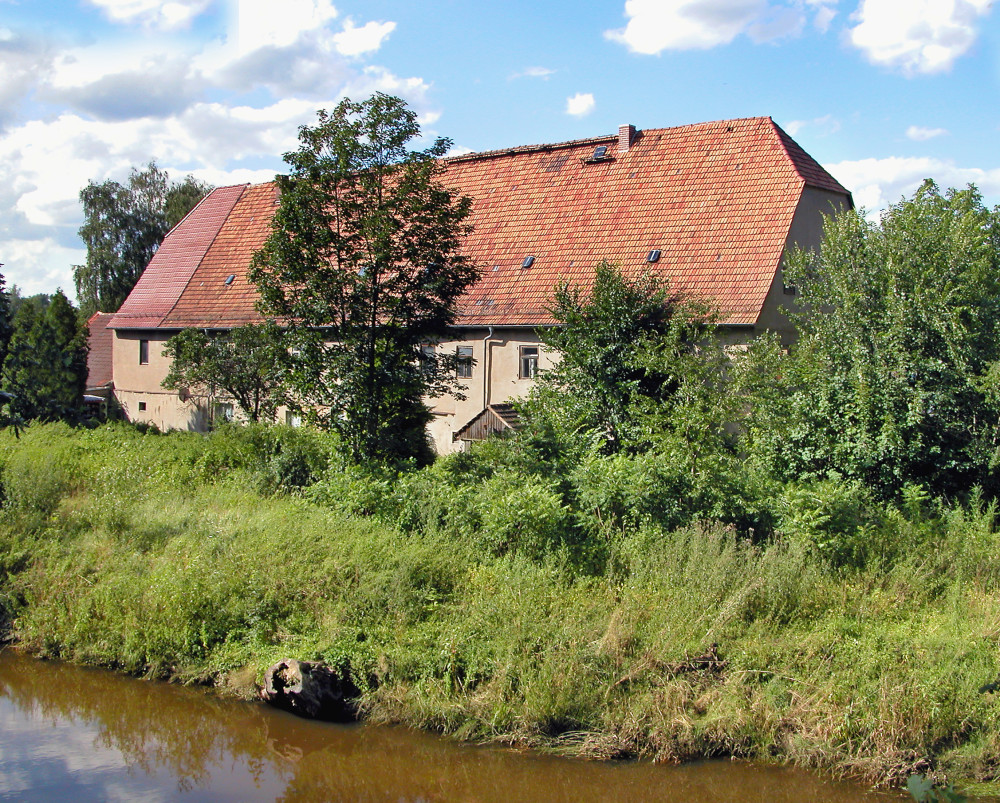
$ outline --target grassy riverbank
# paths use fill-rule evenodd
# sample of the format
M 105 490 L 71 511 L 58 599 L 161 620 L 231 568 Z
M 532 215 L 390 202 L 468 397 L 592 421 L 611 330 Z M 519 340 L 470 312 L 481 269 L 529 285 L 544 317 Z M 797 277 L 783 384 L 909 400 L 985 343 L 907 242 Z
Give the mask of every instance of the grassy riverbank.
M 596 756 L 639 755 L 673 761 L 721 755 L 783 760 L 893 783 L 914 770 L 991 783 L 1000 774 L 1000 699 L 977 691 L 1000 673 L 1000 545 L 991 510 L 975 505 L 952 509 L 918 499 L 866 526 L 865 537 L 881 551 L 861 568 L 834 569 L 813 540 L 779 534 L 755 543 L 711 522 L 670 531 L 642 523 L 592 544 L 545 537 L 545 521 L 566 514 L 540 496 L 532 502 L 538 514 L 518 548 L 497 549 L 500 510 L 468 526 L 426 526 L 431 494 L 418 491 L 449 468 L 440 466 L 399 479 L 386 475 L 358 479 L 328 465 L 332 452 L 322 436 L 278 428 L 200 435 L 143 433 L 122 426 L 82 432 L 53 424 L 0 435 L 3 504 L 0 537 L 0 612 L 20 644 L 34 653 L 115 667 L 134 674 L 213 684 L 246 695 L 267 665 L 287 655 L 349 666 L 364 693 L 364 709 L 372 720 L 402 722 L 468 738 L 513 742 Z M 496 480 L 485 480 L 478 491 L 502 498 Z M 720 662 L 697 662 L 715 643 Z

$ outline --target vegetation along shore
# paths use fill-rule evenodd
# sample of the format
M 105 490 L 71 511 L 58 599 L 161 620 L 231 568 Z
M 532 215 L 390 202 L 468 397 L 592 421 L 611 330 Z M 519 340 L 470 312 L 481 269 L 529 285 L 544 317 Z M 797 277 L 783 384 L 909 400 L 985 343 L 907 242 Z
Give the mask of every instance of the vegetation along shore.
M 1000 562 L 991 504 L 949 505 L 911 494 L 902 505 L 870 502 L 860 490 L 799 491 L 786 501 L 795 509 L 782 536 L 755 543 L 722 524 L 691 524 L 668 530 L 649 523 L 585 544 L 551 536 L 575 512 L 557 503 L 554 488 L 527 493 L 489 451 L 447 458 L 426 469 L 397 476 L 331 467 L 329 436 L 285 428 L 227 427 L 210 436 L 142 433 L 122 425 L 79 432 L 57 423 L 3 436 L 4 524 L 0 545 L 0 600 L 13 638 L 34 654 L 115 667 L 132 674 L 211 684 L 248 696 L 267 665 L 290 654 L 348 667 L 363 692 L 363 711 L 375 722 L 401 722 L 467 738 L 540 746 L 573 754 L 678 760 L 727 755 L 782 760 L 893 783 L 915 770 L 993 781 L 998 759 L 996 695 L 978 690 L 997 676 Z M 864 564 L 834 570 L 815 547 L 817 534 L 832 515 L 860 517 L 871 548 Z M 534 510 L 533 527 L 518 526 Z

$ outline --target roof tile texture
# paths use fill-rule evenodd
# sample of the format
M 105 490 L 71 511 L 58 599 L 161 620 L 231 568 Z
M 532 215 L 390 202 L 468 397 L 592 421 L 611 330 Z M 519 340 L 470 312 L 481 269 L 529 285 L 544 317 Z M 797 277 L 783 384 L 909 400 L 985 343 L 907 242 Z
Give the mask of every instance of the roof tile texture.
M 713 298 L 725 324 L 753 324 L 757 320 L 781 258 L 801 194 L 806 185 L 847 195 L 847 191 L 766 116 L 638 132 L 627 153 L 617 152 L 618 136 L 468 155 L 445 160 L 444 183 L 473 198 L 472 231 L 463 248 L 483 273 L 459 305 L 460 325 L 536 325 L 552 321 L 547 311 L 554 287 L 562 280 L 587 284 L 601 259 L 617 263 L 628 276 L 651 271 L 666 279 L 675 292 Z M 233 204 L 211 243 L 203 251 L 194 271 L 187 265 L 193 253 L 168 251 L 169 236 L 126 304 L 166 327 L 226 327 L 260 319 L 254 308 L 257 293 L 245 278 L 252 254 L 266 239 L 276 200 L 273 184 L 248 187 Z M 597 145 L 608 145 L 606 160 L 590 160 Z M 201 223 L 206 214 L 192 214 L 180 227 Z M 654 248 L 662 251 L 658 263 L 649 264 L 646 257 Z M 531 268 L 520 267 L 527 255 L 535 258 Z M 214 210 L 206 229 L 218 223 Z
M 246 189 L 245 185 L 217 188 L 198 204 L 166 237 L 130 294 L 115 315 L 110 328 L 157 328 L 177 302 L 218 234 L 226 222 L 234 206 Z
M 106 327 L 113 317 L 113 313 L 95 313 L 88 321 L 88 349 L 87 366 L 88 370 L 87 387 L 92 388 L 102 387 L 113 381 L 113 374 L 112 362 L 113 332 Z

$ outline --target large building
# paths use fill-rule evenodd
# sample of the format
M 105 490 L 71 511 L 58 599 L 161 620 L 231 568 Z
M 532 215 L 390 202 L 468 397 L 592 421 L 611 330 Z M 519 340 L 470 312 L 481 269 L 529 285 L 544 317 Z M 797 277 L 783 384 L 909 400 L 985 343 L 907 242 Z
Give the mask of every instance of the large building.
M 472 233 L 464 241 L 463 251 L 483 270 L 480 278 L 462 300 L 452 339 L 437 346 L 468 357 L 462 370 L 466 399 L 432 399 L 431 435 L 439 451 L 453 450 L 460 441 L 512 423 L 507 401 L 523 396 L 550 358 L 540 346 L 535 330 L 552 322 L 546 310 L 558 281 L 587 283 L 601 260 L 615 263 L 629 276 L 651 271 L 667 279 L 672 290 L 710 299 L 721 314 L 722 338 L 738 344 L 765 329 L 793 337 L 781 309 L 796 291 L 783 282 L 782 261 L 789 246 L 816 247 L 820 241 L 823 215 L 851 206 L 850 194 L 766 116 L 642 131 L 623 125 L 616 136 L 471 154 L 447 159 L 444 183 L 473 198 Z M 255 308 L 256 290 L 245 278 L 253 252 L 265 241 L 278 197 L 274 184 L 217 188 L 170 233 L 108 328 L 113 332 L 113 377 L 116 396 L 129 419 L 168 428 L 201 429 L 209 423 L 211 401 L 161 388 L 169 364 L 161 352 L 165 339 L 185 327 L 220 330 L 262 319 Z

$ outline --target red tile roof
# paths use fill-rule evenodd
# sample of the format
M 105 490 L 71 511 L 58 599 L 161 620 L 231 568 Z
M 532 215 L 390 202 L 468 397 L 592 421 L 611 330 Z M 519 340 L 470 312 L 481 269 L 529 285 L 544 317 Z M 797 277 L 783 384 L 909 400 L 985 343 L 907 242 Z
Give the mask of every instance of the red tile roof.
M 89 348 L 87 362 L 88 371 L 87 388 L 97 388 L 105 386 L 113 381 L 112 362 L 113 334 L 107 326 L 114 314 L 97 312 L 88 321 L 88 344 Z
M 472 231 L 463 250 L 482 268 L 482 276 L 460 303 L 460 325 L 535 325 L 551 321 L 545 309 L 559 280 L 588 281 L 597 262 L 607 259 L 634 276 L 652 267 L 675 291 L 713 298 L 726 324 L 756 323 L 780 262 L 796 208 L 806 185 L 847 196 L 848 192 L 768 117 L 725 121 L 638 132 L 627 152 L 618 152 L 618 136 L 471 154 L 445 160 L 444 183 L 473 198 Z M 254 309 L 255 290 L 245 279 L 251 256 L 267 236 L 275 202 L 273 184 L 249 187 L 236 201 L 194 270 L 173 263 L 165 242 L 122 310 L 165 327 L 236 325 L 260 318 Z M 178 229 L 202 222 L 208 211 L 190 216 Z M 606 160 L 590 159 L 598 145 L 608 145 Z M 645 259 L 653 248 L 661 251 L 660 261 L 651 266 Z M 520 267 L 527 256 L 536 257 L 530 269 Z M 112 325 L 123 326 L 122 311 Z M 185 275 L 183 291 L 176 289 Z
M 248 187 L 233 208 L 226 222 L 207 251 L 200 265 L 171 311 L 164 317 L 163 326 L 173 328 L 197 326 L 237 326 L 260 320 L 262 316 L 255 309 L 257 295 L 255 286 L 248 282 L 246 275 L 253 253 L 261 247 L 270 233 L 270 224 L 277 201 L 277 192 L 274 183 Z
M 115 315 L 109 328 L 154 328 L 160 325 L 165 315 L 171 311 L 227 220 L 234 206 L 246 189 L 246 185 L 217 188 L 205 198 L 179 223 L 169 232 L 132 291 Z

